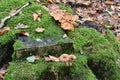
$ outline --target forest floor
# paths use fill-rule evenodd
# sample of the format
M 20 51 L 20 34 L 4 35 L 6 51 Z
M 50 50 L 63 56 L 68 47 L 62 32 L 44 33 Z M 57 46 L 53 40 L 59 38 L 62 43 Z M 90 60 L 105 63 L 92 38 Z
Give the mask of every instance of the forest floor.
M 119 74 L 120 74 L 120 0 L 31 0 L 29 3 L 29 0 L 20 0 L 22 1 L 14 0 L 0 0 L 0 20 L 1 18 L 0 27 L 0 80 L 40 80 L 38 79 L 47 80 L 119 80 L 120 78 Z M 61 60 L 61 56 L 66 53 L 64 57 L 69 56 L 70 59 L 65 61 Z M 51 79 L 47 78 L 50 74 Z M 41 50 L 39 46 L 43 48 Z M 45 53 L 42 56 L 41 53 Z M 52 61 L 54 63 L 48 63 Z M 41 69 L 37 68 L 41 66 Z M 69 75 L 64 75 L 67 73 Z M 70 57 L 72 54 L 72 58 Z M 62 67 L 65 66 L 65 68 Z

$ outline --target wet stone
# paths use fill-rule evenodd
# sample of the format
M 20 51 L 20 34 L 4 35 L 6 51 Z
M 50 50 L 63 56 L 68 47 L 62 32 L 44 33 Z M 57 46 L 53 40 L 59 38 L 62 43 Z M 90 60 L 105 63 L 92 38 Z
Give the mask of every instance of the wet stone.
M 16 57 L 14 58 L 19 59 L 23 59 L 31 55 L 35 55 L 40 54 L 38 55 L 42 55 L 46 54 L 44 55 L 50 55 L 48 54 L 52 55 L 56 55 L 56 56 L 61 54 L 62 53 L 68 52 L 69 50 L 73 50 L 73 45 L 71 41 L 68 37 L 66 38 L 61 38 L 57 40 L 53 38 L 47 37 L 46 37 L 39 39 L 31 39 L 28 37 L 22 36 L 18 36 L 18 37 L 17 39 L 23 42 L 23 47 L 22 47 L 19 49 L 15 51 Z

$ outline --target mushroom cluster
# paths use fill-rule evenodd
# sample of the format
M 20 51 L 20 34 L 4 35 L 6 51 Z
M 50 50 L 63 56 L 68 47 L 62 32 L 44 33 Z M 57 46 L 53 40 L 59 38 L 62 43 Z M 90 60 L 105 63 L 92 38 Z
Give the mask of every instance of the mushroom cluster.
M 65 11 L 66 10 L 61 10 L 58 5 L 54 4 L 52 4 L 49 6 L 49 10 L 50 14 L 55 20 L 60 22 L 60 24 L 61 28 L 65 30 L 69 30 L 73 31 L 74 29 L 77 25 L 77 24 L 79 17 L 76 15 L 72 15 L 72 14 Z
M 58 58 L 50 55 L 47 57 L 45 57 L 45 60 L 48 61 L 57 62 L 61 62 L 65 63 L 65 66 L 71 66 L 74 60 L 76 60 L 76 56 L 72 54 L 69 55 L 65 53 L 59 56 L 61 57 Z

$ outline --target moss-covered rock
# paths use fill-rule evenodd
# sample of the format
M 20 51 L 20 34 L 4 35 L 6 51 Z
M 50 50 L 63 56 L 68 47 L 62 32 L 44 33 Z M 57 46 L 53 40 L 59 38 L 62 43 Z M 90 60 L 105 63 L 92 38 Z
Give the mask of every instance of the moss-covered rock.
M 36 63 L 29 63 L 25 61 L 21 62 L 12 62 L 11 61 L 10 66 L 7 73 L 5 77 L 5 80 L 27 80 L 25 79 L 30 80 L 64 80 L 68 79 L 75 80 L 96 80 L 96 78 L 94 74 L 92 72 L 88 67 L 86 64 L 87 64 L 87 58 L 84 56 L 82 56 L 78 55 L 76 60 L 74 61 L 72 66 L 66 67 L 64 63 L 60 62 L 46 62 L 42 59 L 39 59 L 41 60 L 34 62 Z
M 69 33 L 69 34 L 73 40 L 74 46 L 74 47 L 76 50 L 77 51 L 81 51 L 79 52 L 87 56 L 88 60 L 88 65 L 92 70 L 94 74 L 95 74 L 98 79 L 103 80 L 115 80 L 113 79 L 117 80 L 120 79 L 120 77 L 118 76 L 120 73 L 120 69 L 117 64 L 117 56 L 115 56 L 119 53 L 116 53 L 116 52 L 111 44 L 105 37 L 95 30 L 91 28 L 87 28 L 83 27 L 85 28 L 79 28 L 77 29 L 73 32 Z
M 113 33 L 109 30 L 107 30 L 107 32 L 105 36 L 105 38 L 109 41 L 113 48 L 115 52 L 116 50 L 117 55 L 120 56 L 120 41 L 119 43 Z
M 10 31 L 3 35 L 1 36 L 0 34 L 0 47 L 3 45 L 5 45 L 11 41 L 14 41 L 15 38 L 17 33 L 20 31 L 18 30 L 10 30 Z

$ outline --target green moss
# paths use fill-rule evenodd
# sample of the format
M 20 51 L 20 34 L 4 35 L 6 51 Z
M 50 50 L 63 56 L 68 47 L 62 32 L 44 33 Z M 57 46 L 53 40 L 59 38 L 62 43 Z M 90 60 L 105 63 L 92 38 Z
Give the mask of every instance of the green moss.
M 77 51 L 78 51 L 84 48 L 84 47 L 91 46 L 93 49 L 96 48 L 95 50 L 106 48 L 108 48 L 110 44 L 107 40 L 108 39 L 106 39 L 99 33 L 95 30 L 90 28 L 82 28 L 80 29 L 79 27 L 77 30 L 76 28 L 74 32 L 70 32 L 69 36 L 73 39 L 74 47 Z
M 24 62 L 12 62 L 11 61 L 10 66 L 7 73 L 5 77 L 5 80 L 41 80 L 40 75 L 41 77 L 41 73 L 45 70 L 46 70 L 46 66 L 44 62 L 43 61 L 42 59 L 39 63 L 40 64 L 33 64 L 26 62 L 22 61 Z
M 77 57 L 77 59 L 74 63 L 72 67 L 70 67 L 70 71 L 72 72 L 69 72 L 73 75 L 71 75 L 73 78 L 73 80 L 96 80 L 96 76 L 95 76 L 87 65 L 87 57 L 83 55 L 76 55 Z
M 15 51 L 19 49 L 24 47 L 24 45 L 22 41 L 18 40 L 16 40 L 13 46 Z
M 73 32 L 69 33 L 69 37 L 70 35 L 72 39 L 74 44 L 74 47 L 76 51 L 80 51 L 82 53 L 87 56 L 88 60 L 88 65 L 92 70 L 94 74 L 95 74 L 98 79 L 107 80 L 112 80 L 119 79 L 118 73 L 120 74 L 119 68 L 116 62 L 117 58 L 117 54 L 110 42 L 101 34 L 95 30 L 90 28 L 85 28 L 85 27 L 83 28 L 78 28 Z M 116 77 L 111 77 L 114 76 Z
M 68 12 L 73 14 L 74 13 L 71 7 L 62 3 L 60 3 L 59 7 L 60 5 L 60 9 L 65 10 Z
M 64 33 L 63 32 L 62 29 L 58 26 L 56 22 L 44 8 L 40 3 L 39 5 L 36 1 L 35 3 L 34 0 L 31 0 L 32 4 L 33 5 L 29 5 L 31 6 L 25 8 L 22 10 L 22 14 L 20 14 L 16 16 L 15 16 L 6 22 L 6 25 L 12 26 L 10 27 L 12 28 L 16 27 L 17 24 L 20 23 L 30 26 L 29 27 L 28 29 L 24 29 L 24 31 L 27 31 L 30 35 L 30 37 L 34 39 L 38 38 L 42 38 L 46 36 L 52 37 L 57 39 L 61 37 L 59 36 Z M 0 5 L 3 7 L 0 7 L 1 16 L 0 18 L 2 18 L 8 15 L 12 9 L 19 8 L 28 2 L 30 0 L 20 0 L 22 1 L 14 0 L 9 0 L 9 2 L 7 1 L 0 1 Z M 40 21 L 33 21 L 33 17 L 32 14 L 36 12 L 40 12 L 42 13 L 42 17 Z M 35 30 L 37 27 L 41 27 L 45 28 L 45 30 L 42 34 L 41 32 L 40 34 L 35 32 Z M 2 16 L 2 12 L 6 12 L 8 14 L 4 16 L 4 15 Z M 8 4 L 9 6 L 9 7 L 7 6 Z M 6 10 L 7 9 L 9 10 Z
M 15 35 L 20 31 L 18 30 L 11 30 L 9 31 L 3 35 L 0 36 L 0 44 L 4 45 L 13 40 L 15 40 L 13 39 L 17 36 Z
M 72 66 L 68 67 L 66 67 L 64 63 L 60 62 L 46 62 L 42 59 L 39 60 L 34 62 L 35 63 L 29 63 L 25 61 L 19 62 L 21 61 L 17 62 L 12 62 L 11 61 L 10 66 L 7 73 L 5 77 L 5 80 L 56 80 L 58 78 L 60 80 L 67 80 L 64 78 L 68 77 L 69 79 L 72 78 L 72 80 L 84 80 L 82 79 L 89 80 L 96 80 L 96 77 L 92 73 L 91 71 L 86 64 L 87 63 L 87 59 L 86 57 L 81 55 L 77 55 L 77 60 L 74 61 Z M 75 76 L 79 75 L 78 76 L 78 77 Z
M 119 57 L 120 55 L 120 42 L 118 42 L 114 34 L 109 30 L 107 30 L 107 35 L 106 33 L 105 37 L 110 43 L 113 48 L 116 52 Z

